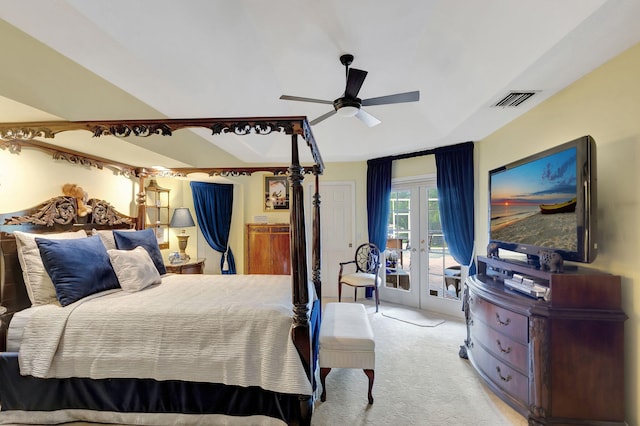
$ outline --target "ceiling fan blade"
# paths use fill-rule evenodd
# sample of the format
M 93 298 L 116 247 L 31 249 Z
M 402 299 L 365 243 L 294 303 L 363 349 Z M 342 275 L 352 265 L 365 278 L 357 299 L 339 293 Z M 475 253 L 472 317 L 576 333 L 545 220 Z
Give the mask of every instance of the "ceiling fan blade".
M 419 100 L 420 91 L 413 91 L 411 92 L 399 93 L 397 94 L 384 96 L 362 100 L 361 105 L 364 106 L 380 105 L 410 102 L 414 102 Z
M 363 122 L 369 127 L 373 127 L 381 123 L 381 121 L 376 118 L 362 109 L 359 109 L 355 116 Z
M 333 101 L 323 100 L 311 98 L 292 96 L 286 95 L 282 95 L 279 99 L 286 100 L 299 101 L 315 103 L 328 104 L 333 105 Z
M 350 98 L 356 98 L 367 75 L 367 71 L 360 70 L 358 69 L 350 68 L 348 73 L 345 91 L 345 97 Z
M 336 110 L 334 109 L 324 114 L 309 122 L 310 125 L 314 125 L 330 117 L 335 114 L 336 114 Z

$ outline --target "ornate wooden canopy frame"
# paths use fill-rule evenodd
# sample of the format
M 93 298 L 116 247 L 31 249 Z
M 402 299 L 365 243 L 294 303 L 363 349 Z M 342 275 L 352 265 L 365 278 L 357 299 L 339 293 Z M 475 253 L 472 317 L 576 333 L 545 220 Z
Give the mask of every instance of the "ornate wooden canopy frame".
M 106 165 L 126 175 L 141 175 L 185 176 L 190 173 L 203 172 L 213 176 L 232 176 L 249 175 L 255 172 L 269 171 L 279 175 L 287 172 L 286 168 L 274 166 L 250 167 L 178 168 L 167 171 L 155 171 L 84 154 L 76 151 L 67 150 L 34 139 L 40 137 L 53 139 L 57 134 L 67 131 L 85 130 L 91 132 L 94 137 L 107 136 L 126 137 L 130 136 L 147 137 L 153 135 L 172 136 L 175 131 L 187 128 L 207 128 L 215 135 L 225 134 L 246 135 L 251 134 L 266 135 L 276 132 L 302 136 L 309 146 L 315 165 L 319 170 L 313 172 L 322 174 L 324 165 L 306 117 L 300 116 L 281 117 L 217 118 L 175 119 L 125 120 L 82 121 L 56 121 L 0 123 L 0 148 L 16 153 L 24 147 L 34 148 L 51 153 L 55 159 L 65 159 L 70 162 L 102 168 Z
M 306 117 L 300 116 L 283 117 L 168 119 L 96 121 L 63 121 L 0 123 L 0 149 L 7 149 L 12 153 L 19 153 L 24 147 L 50 153 L 57 160 L 61 159 L 72 163 L 99 169 L 108 168 L 127 177 L 138 177 L 139 181 L 137 229 L 145 229 L 145 206 L 144 179 L 153 176 L 186 176 L 194 172 L 206 173 L 210 176 L 247 176 L 257 172 L 269 172 L 279 175 L 287 175 L 291 185 L 290 210 L 293 317 L 292 337 L 306 370 L 309 380 L 313 383 L 314 379 L 309 303 L 304 205 L 303 181 L 305 173 L 313 173 L 315 177 L 315 189 L 313 204 L 312 278 L 317 296 L 321 299 L 320 258 L 320 213 L 319 176 L 324 170 L 324 164 Z M 146 137 L 153 135 L 171 136 L 175 131 L 188 128 L 208 128 L 214 135 L 225 134 L 246 135 L 250 134 L 265 135 L 275 132 L 291 135 L 291 162 L 289 166 L 179 168 L 159 171 L 125 164 L 63 148 L 34 139 L 37 138 L 54 138 L 57 134 L 67 131 L 83 130 L 91 132 L 94 137 L 110 135 L 121 137 L 135 136 Z M 300 163 L 298 140 L 299 135 L 305 140 L 314 162 L 312 166 L 305 170 Z M 312 398 L 302 395 L 301 399 L 302 423 L 310 423 L 312 408 Z

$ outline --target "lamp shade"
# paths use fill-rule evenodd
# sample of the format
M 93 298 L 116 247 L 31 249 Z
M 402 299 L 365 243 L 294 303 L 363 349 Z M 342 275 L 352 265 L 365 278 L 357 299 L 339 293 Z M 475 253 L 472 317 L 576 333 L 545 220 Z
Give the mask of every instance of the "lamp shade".
M 170 223 L 170 228 L 182 228 L 195 226 L 195 223 L 192 217 L 189 209 L 184 207 L 180 208 L 176 208 L 173 213 Z

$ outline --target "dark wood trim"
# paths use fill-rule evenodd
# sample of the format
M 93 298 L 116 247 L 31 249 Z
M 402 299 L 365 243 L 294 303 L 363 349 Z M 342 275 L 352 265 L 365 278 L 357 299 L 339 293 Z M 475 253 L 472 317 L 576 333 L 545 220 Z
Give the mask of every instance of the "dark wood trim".
M 177 130 L 188 128 L 206 128 L 212 131 L 212 135 L 230 133 L 238 135 L 246 135 L 251 134 L 266 135 L 275 132 L 302 136 L 306 141 L 316 165 L 322 173 L 324 164 L 308 122 L 305 116 L 284 116 L 279 117 L 219 118 L 161 119 L 137 120 L 66 121 L 23 122 L 5 123 L 0 123 L 0 148 L 8 149 L 12 152 L 19 152 L 23 145 L 44 150 L 58 152 L 72 152 L 85 159 L 95 159 L 99 158 L 72 151 L 60 149 L 52 145 L 32 140 L 37 137 L 54 138 L 57 134 L 67 131 L 85 130 L 91 132 L 96 137 L 112 135 L 119 137 L 126 137 L 130 136 L 147 137 L 153 135 L 171 136 Z M 100 159 L 101 161 L 127 168 L 123 164 Z M 218 170 L 233 172 L 233 168 L 223 168 Z M 126 171 L 131 172 L 131 168 Z
M 312 239 L 313 237 L 312 246 L 312 278 L 317 296 L 320 300 L 322 299 L 321 278 L 321 232 L 320 211 L 321 199 L 319 191 L 319 175 L 314 168 L 315 178 L 314 180 L 315 184 L 315 189 L 313 197 L 313 230 Z

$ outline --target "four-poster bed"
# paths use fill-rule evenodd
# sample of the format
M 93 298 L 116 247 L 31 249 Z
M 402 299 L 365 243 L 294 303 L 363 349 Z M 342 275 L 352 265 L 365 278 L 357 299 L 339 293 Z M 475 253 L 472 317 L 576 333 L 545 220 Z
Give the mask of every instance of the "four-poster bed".
M 121 413 L 120 422 L 132 421 L 159 425 L 162 419 L 142 416 L 171 413 L 176 415 L 167 421 L 212 421 L 207 415 L 226 415 L 224 421 L 246 420 L 256 423 L 256 415 L 263 424 L 309 424 L 312 411 L 321 295 L 320 276 L 320 238 L 318 176 L 323 173 L 324 166 L 306 117 L 263 117 L 230 119 L 183 119 L 64 122 L 10 123 L 0 124 L 0 147 L 17 154 L 25 147 L 52 153 L 53 158 L 99 168 L 110 167 L 126 177 L 138 177 L 140 190 L 136 201 L 138 208 L 136 218 L 121 214 L 103 200 L 90 200 L 94 210 L 83 219 L 76 215 L 75 199 L 67 197 L 56 197 L 28 210 L 0 214 L 1 284 L 0 305 L 8 311 L 1 315 L 0 338 L 0 424 L 42 413 L 54 423 L 56 416 L 62 421 L 74 420 L 59 413 L 70 410 L 83 415 L 79 420 L 108 421 L 102 414 Z M 246 383 L 229 383 L 215 380 L 217 372 L 211 372 L 211 379 L 196 380 L 191 376 L 184 380 L 170 375 L 148 376 L 95 376 L 93 372 L 50 378 L 21 375 L 18 368 L 18 353 L 6 351 L 7 326 L 14 315 L 33 304 L 25 288 L 25 279 L 14 233 L 42 234 L 84 230 L 88 234 L 126 228 L 145 229 L 145 179 L 154 176 L 185 176 L 194 172 L 225 176 L 249 175 L 255 172 L 268 172 L 288 176 L 291 187 L 290 216 L 292 274 L 285 278 L 288 290 L 287 339 L 296 354 L 296 367 L 303 372 L 304 383 L 290 391 L 271 385 L 274 379 L 257 383 L 252 378 Z M 283 133 L 291 136 L 291 163 L 288 167 L 184 168 L 159 172 L 111 161 L 64 149 L 33 139 L 37 137 L 51 138 L 62 131 L 87 130 L 97 137 L 102 135 L 127 136 L 171 135 L 180 128 L 207 127 L 214 134 L 232 133 L 237 135 Z M 303 185 L 304 173 L 312 173 L 315 177 L 316 190 L 313 197 L 312 278 L 308 277 Z M 83 298 L 71 304 L 78 313 L 98 305 L 101 299 L 118 296 L 101 294 L 87 302 Z M 298 137 L 303 137 L 311 153 L 313 164 L 305 169 L 300 162 Z M 170 281 L 184 276 L 162 277 L 162 283 L 137 292 L 146 296 L 171 286 Z M 62 307 L 46 305 L 37 307 L 29 322 L 46 310 L 58 312 Z M 241 322 L 244 329 L 252 327 L 249 316 Z M 36 392 L 37 397 L 24 402 L 25 395 Z M 281 307 L 283 302 L 275 296 L 273 304 Z M 61 344 L 58 351 L 60 356 L 67 348 Z M 198 276 L 196 282 L 213 276 Z M 41 240 L 35 235 L 41 254 Z M 190 282 L 196 288 L 204 283 Z M 268 372 L 274 366 L 262 365 Z M 256 351 L 254 358 L 265 356 Z M 235 300 L 229 306 L 238 306 Z M 271 346 L 263 342 L 260 347 Z M 275 277 L 264 277 L 268 281 Z

